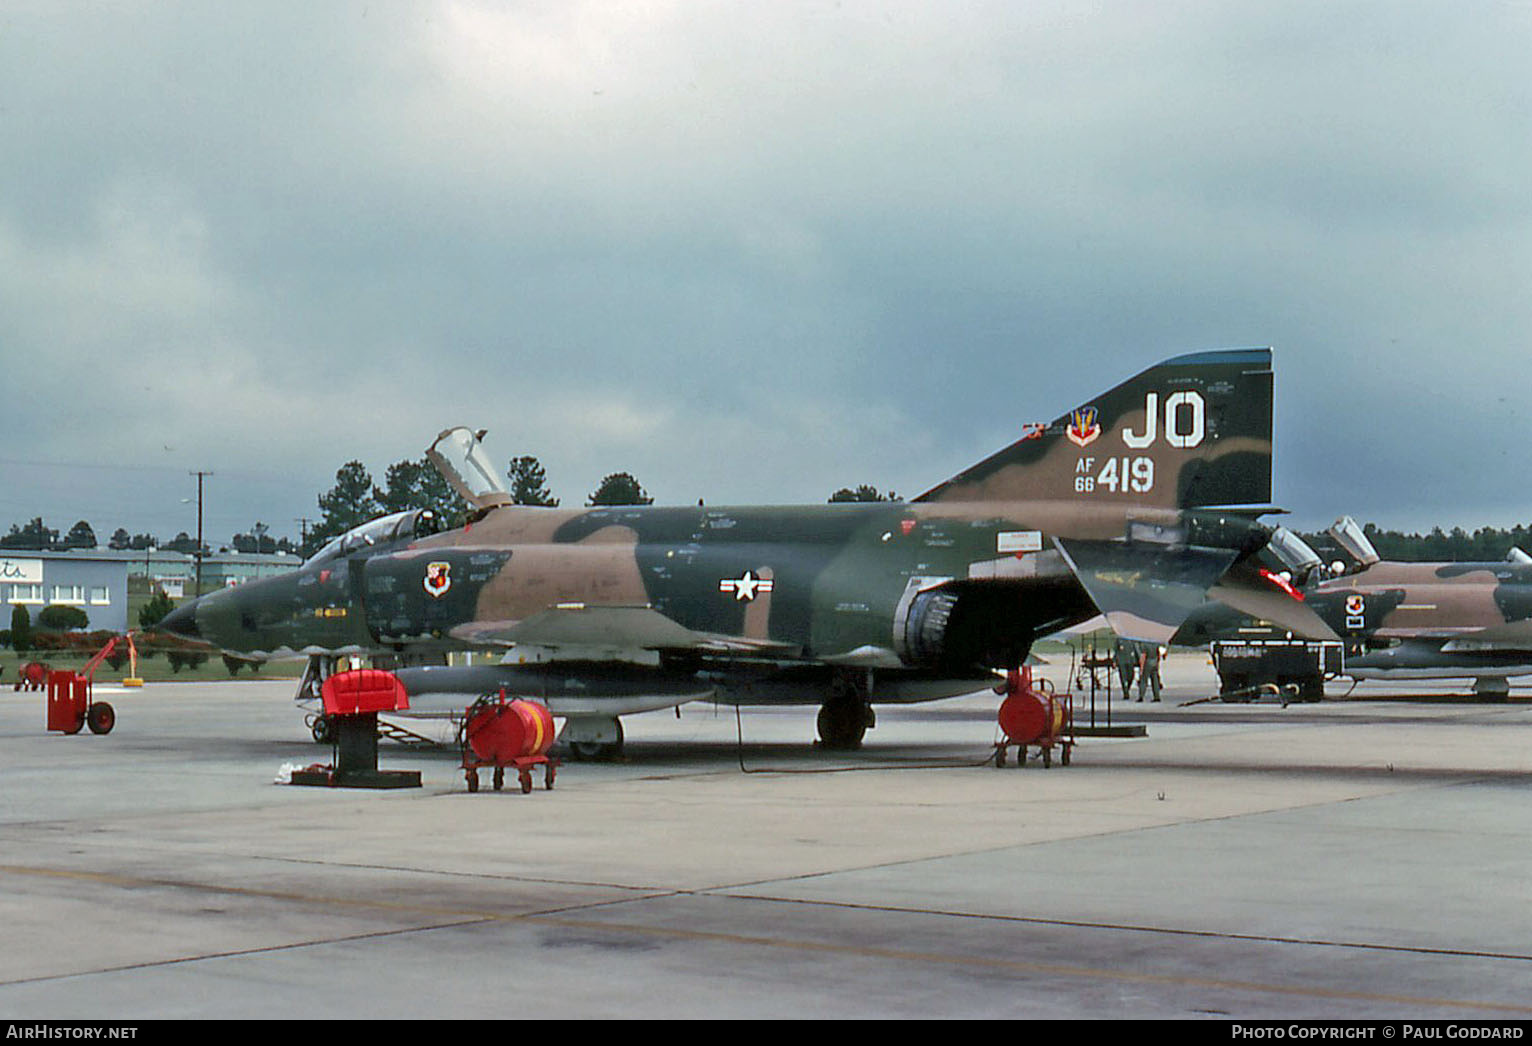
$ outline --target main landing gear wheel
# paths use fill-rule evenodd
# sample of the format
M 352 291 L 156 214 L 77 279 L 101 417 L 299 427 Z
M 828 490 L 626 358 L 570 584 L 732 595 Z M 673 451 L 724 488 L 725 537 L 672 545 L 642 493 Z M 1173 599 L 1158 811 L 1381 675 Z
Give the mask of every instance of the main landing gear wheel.
M 594 762 L 603 762 L 616 761 L 621 758 L 623 751 L 624 737 L 621 719 L 615 720 L 616 732 L 616 740 L 611 742 L 571 740 L 566 742 L 569 754 L 575 761 Z
M 335 725 L 327 715 L 318 715 L 314 719 L 310 729 L 315 742 L 321 744 L 329 744 L 335 741 Z
M 817 728 L 821 744 L 826 748 L 834 750 L 855 750 L 860 748 L 872 718 L 870 706 L 858 700 L 840 699 L 827 702 L 820 708 L 817 719 Z
M 605 762 L 618 760 L 622 753 L 622 743 L 578 742 L 569 742 L 569 751 L 574 760 L 588 762 Z

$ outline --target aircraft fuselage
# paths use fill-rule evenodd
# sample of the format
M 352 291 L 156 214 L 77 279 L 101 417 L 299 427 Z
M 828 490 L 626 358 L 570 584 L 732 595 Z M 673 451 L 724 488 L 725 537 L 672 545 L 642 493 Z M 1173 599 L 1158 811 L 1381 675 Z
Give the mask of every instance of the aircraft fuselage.
M 1041 502 L 1025 504 L 841 504 L 802 508 L 660 508 L 644 506 L 572 510 L 502 507 L 469 527 L 307 565 L 302 571 L 213 594 L 195 605 L 195 633 L 222 648 L 260 657 L 462 646 L 497 637 L 459 631 L 474 623 L 519 622 L 559 605 L 648 607 L 698 635 L 738 640 L 773 658 L 818 660 L 859 656 L 883 667 L 997 665 L 1027 649 L 1034 635 L 1089 619 L 1096 610 L 1053 540 L 1123 543 L 1132 533 L 1166 548 L 1211 542 L 1244 550 L 1258 545 L 1267 531 L 1243 518 L 1215 513 Z

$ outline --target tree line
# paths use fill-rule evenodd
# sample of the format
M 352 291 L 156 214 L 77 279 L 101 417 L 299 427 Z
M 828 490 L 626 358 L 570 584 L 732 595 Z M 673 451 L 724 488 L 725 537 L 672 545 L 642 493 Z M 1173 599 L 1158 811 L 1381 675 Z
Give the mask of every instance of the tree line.
M 303 536 L 300 548 L 307 557 L 334 538 L 381 515 L 410 510 L 432 510 L 447 528 L 458 526 L 466 520 L 469 508 L 425 457 L 416 460 L 404 460 L 389 466 L 380 487 L 362 462 L 351 460 L 337 469 L 335 485 L 316 499 L 321 516 Z M 511 458 L 505 472 L 513 505 L 557 507 L 561 500 L 551 494 L 545 469 L 535 456 L 523 455 Z M 585 501 L 590 506 L 651 504 L 654 499 L 629 472 L 609 473 Z
M 1438 526 L 1425 533 L 1409 533 L 1384 529 L 1369 522 L 1363 526 L 1363 532 L 1383 560 L 1414 562 L 1492 562 L 1504 560 L 1513 546 L 1532 552 L 1532 527 L 1519 524 L 1509 529 L 1482 527 L 1470 533 L 1460 526 L 1446 531 Z M 1338 546 L 1327 533 L 1301 533 L 1300 537 L 1326 558 L 1333 558 Z
M 308 556 L 336 536 L 381 515 L 413 509 L 429 509 L 438 513 L 446 527 L 462 524 L 468 508 L 425 458 L 391 464 L 380 487 L 360 461 L 350 461 L 337 470 L 335 486 L 317 498 L 321 517 L 299 540 L 272 536 L 269 525 L 257 520 L 248 531 L 234 534 L 227 546 L 241 553 L 286 553 Z M 1492 562 L 1502 560 L 1513 546 L 1532 551 L 1532 526 L 1518 524 L 1511 528 L 1482 527 L 1470 532 L 1461 527 L 1435 527 L 1423 533 L 1385 529 L 1369 522 L 1362 529 L 1384 560 L 1404 561 Z M 37 516 L 24 524 L 11 524 L 9 533 L 0 537 L 0 551 L 95 549 L 100 545 L 89 521 L 79 520 L 62 535 Z M 551 494 L 545 469 L 535 456 L 523 455 L 510 459 L 506 472 L 513 504 L 557 507 L 561 500 Z M 650 504 L 654 499 L 629 472 L 609 473 L 585 500 L 588 506 Z M 197 540 L 183 531 L 168 540 L 119 528 L 109 537 L 106 548 L 141 552 L 154 548 L 191 554 L 197 552 Z M 862 484 L 835 490 L 828 502 L 901 501 L 897 493 Z M 1335 552 L 1333 540 L 1325 533 L 1301 533 L 1301 537 L 1328 558 Z
M 42 517 L 35 517 L 25 524 L 12 524 L 8 533 L 0 537 L 0 550 L 60 551 L 73 549 L 92 550 L 100 547 L 94 528 L 87 520 L 77 521 L 61 540 L 58 529 L 49 528 Z M 124 528 L 118 528 L 109 538 L 106 547 L 118 551 L 143 551 L 159 549 L 192 554 L 198 550 L 197 540 L 183 530 L 168 540 L 144 533 L 131 534 Z M 273 539 L 265 523 L 257 521 L 248 533 L 235 534 L 227 546 L 239 552 L 298 552 L 298 546 L 287 538 Z M 210 551 L 205 541 L 201 549 L 205 553 Z

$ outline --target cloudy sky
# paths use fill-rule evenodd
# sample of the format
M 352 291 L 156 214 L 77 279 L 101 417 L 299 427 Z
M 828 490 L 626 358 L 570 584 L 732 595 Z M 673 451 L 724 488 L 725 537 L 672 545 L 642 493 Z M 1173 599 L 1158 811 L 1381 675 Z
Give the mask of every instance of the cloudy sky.
M 1224 346 L 1272 345 L 1277 353 L 1277 500 L 1307 529 L 1346 513 L 1403 529 L 1532 522 L 1532 360 L 1532 3 L 1516 0 L 1469 3 L 791 2 L 78 3 L 11 0 L 0 15 L 0 530 L 40 514 L 59 531 L 85 517 L 103 540 L 118 526 L 165 536 L 196 529 L 194 470 L 208 470 L 206 534 L 216 542 L 259 521 L 294 537 L 343 462 L 359 458 L 378 476 L 454 423 L 486 428 L 496 458 L 536 454 L 565 505 L 580 504 L 607 472 L 631 470 L 661 503 L 823 502 L 836 487 L 866 483 L 912 496 L 1016 438 L 1021 423 L 1055 416 L 1164 356 Z

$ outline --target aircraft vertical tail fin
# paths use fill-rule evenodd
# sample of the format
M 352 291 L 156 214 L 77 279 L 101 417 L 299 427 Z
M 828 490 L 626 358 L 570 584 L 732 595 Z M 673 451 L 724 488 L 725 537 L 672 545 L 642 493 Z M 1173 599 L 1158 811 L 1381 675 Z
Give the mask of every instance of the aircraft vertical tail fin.
M 1025 425 L 1020 440 L 918 497 L 917 501 L 1009 501 L 1035 499 L 1122 502 L 1168 508 L 1263 505 L 1271 500 L 1273 404 L 1273 382 L 1269 347 L 1196 353 L 1172 358 L 1152 367 L 1047 424 Z

